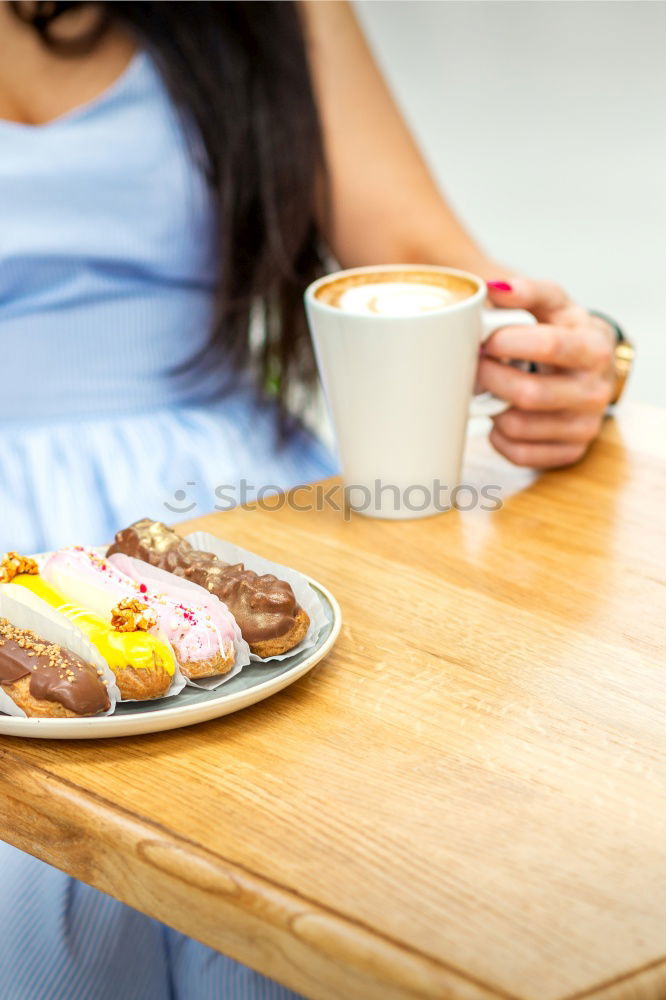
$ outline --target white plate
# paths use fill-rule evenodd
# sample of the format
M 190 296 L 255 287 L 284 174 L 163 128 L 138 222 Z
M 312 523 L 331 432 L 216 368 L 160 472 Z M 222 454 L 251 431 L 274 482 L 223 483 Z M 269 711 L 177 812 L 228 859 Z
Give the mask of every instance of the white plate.
M 261 701 L 291 684 L 308 672 L 330 651 L 338 636 L 341 625 L 340 607 L 332 594 L 318 582 L 306 577 L 325 608 L 330 621 L 321 631 L 314 647 L 285 660 L 262 663 L 252 662 L 220 688 L 212 692 L 188 687 L 175 698 L 140 703 L 132 702 L 118 705 L 113 715 L 99 718 L 55 719 L 23 718 L 0 715 L 0 734 L 43 739 L 93 739 L 153 733 L 187 726 L 229 714 Z

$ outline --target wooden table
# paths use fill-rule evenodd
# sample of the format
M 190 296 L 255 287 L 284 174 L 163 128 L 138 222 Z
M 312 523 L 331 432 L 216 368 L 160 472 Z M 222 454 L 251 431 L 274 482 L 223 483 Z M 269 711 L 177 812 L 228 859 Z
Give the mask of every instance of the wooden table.
M 354 517 L 349 524 L 331 509 L 311 512 L 237 510 L 195 522 L 321 579 L 341 601 L 345 623 L 336 650 L 305 679 L 265 703 L 215 722 L 162 735 L 96 743 L 37 743 L 0 739 L 0 837 L 319 1000 L 404 1000 L 408 998 L 660 1000 L 666 996 L 666 732 L 665 591 L 666 411 L 633 408 L 609 423 L 584 464 L 539 478 L 502 462 L 481 439 L 471 443 L 466 481 L 503 486 L 503 509 L 448 513 L 432 520 L 392 523 Z

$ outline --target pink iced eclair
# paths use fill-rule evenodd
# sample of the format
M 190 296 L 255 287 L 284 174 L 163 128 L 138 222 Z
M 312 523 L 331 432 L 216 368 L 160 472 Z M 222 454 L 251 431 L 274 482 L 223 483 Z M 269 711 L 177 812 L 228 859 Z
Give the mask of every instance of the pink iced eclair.
M 112 561 L 89 549 L 77 546 L 55 552 L 46 561 L 42 569 L 42 577 L 69 600 L 87 608 L 108 621 L 113 617 L 117 628 L 119 618 L 126 615 L 130 618 L 137 613 L 132 607 L 147 606 L 147 615 L 152 615 L 148 631 L 158 631 L 170 642 L 183 673 L 187 678 L 196 679 L 223 675 L 231 669 L 235 660 L 235 625 L 233 617 L 219 600 L 213 613 L 198 600 L 198 594 L 183 600 L 184 594 L 176 586 L 170 588 L 167 580 L 155 585 L 154 581 L 141 581 L 133 566 L 128 565 L 131 575 Z

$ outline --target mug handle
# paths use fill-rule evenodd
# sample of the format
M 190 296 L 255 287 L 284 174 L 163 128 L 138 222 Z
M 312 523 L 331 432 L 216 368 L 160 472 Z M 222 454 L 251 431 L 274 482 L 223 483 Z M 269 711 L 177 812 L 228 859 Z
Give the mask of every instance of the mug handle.
M 533 325 L 537 322 L 534 316 L 525 310 L 497 309 L 483 309 L 482 314 L 482 344 L 499 328 L 512 325 Z M 470 417 L 492 417 L 498 415 L 507 409 L 512 405 L 507 401 L 503 400 L 489 392 L 484 392 L 474 396 L 470 404 Z M 510 361 L 511 365 L 525 371 L 530 370 L 530 362 L 524 361 Z

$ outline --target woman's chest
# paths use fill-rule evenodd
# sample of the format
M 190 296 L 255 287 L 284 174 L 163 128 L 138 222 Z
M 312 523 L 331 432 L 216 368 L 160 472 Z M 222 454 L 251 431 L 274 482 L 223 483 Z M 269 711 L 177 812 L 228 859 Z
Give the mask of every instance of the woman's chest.
M 121 267 L 170 280 L 212 281 L 216 272 L 213 206 L 204 178 L 194 162 L 182 126 L 149 56 L 139 52 L 118 81 L 100 97 L 45 126 L 36 127 L 0 120 L 0 296 L 2 292 L 3 262 L 81 261 L 92 267 Z

